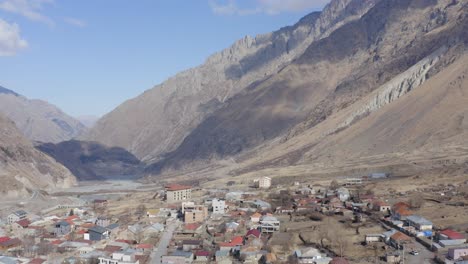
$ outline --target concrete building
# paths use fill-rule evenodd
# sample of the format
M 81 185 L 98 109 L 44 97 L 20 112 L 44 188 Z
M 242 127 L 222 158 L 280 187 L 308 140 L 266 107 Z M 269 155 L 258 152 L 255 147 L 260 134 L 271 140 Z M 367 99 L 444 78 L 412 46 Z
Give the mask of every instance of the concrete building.
M 54 225 L 54 235 L 58 237 L 65 235 L 71 232 L 71 226 L 68 222 L 64 221 L 60 221 Z
M 271 233 L 278 232 L 280 229 L 280 222 L 276 217 L 270 216 L 263 216 L 260 221 L 260 226 L 262 233 Z
M 254 182 L 255 187 L 260 188 L 267 189 L 271 187 L 271 183 L 272 179 L 269 177 L 263 176 L 265 177 L 258 178 L 260 179 L 255 179 Z
M 184 221 L 189 224 L 192 223 L 199 223 L 205 221 L 205 220 L 208 216 L 208 208 L 202 205 L 196 205 L 192 202 L 185 202 L 183 203 L 182 204 L 182 213 L 184 216 Z
M 23 210 L 19 210 L 14 212 L 9 215 L 8 215 L 7 219 L 7 223 L 10 224 L 11 224 L 26 218 L 28 213 Z
M 174 203 L 176 202 L 190 200 L 192 197 L 191 192 L 191 188 L 190 186 L 186 186 L 175 184 L 170 185 L 166 186 L 166 201 L 169 203 Z
M 212 200 L 213 215 L 214 214 L 225 214 L 226 204 L 224 200 L 216 199 L 216 198 Z
M 458 260 L 465 256 L 468 256 L 468 247 L 463 247 L 459 248 L 453 248 L 449 249 L 448 253 L 448 257 L 453 260 Z

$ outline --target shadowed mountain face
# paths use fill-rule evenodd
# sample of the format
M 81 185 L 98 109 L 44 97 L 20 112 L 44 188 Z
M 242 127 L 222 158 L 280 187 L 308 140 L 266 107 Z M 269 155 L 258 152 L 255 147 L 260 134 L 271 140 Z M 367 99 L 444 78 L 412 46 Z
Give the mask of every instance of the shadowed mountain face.
M 86 137 L 106 144 L 124 147 L 142 159 L 153 164 L 146 169 L 147 174 L 158 174 L 177 169 L 181 172 L 185 169 L 214 165 L 214 167 L 233 166 L 232 174 L 279 166 L 343 167 L 356 165 L 349 159 L 374 161 L 376 155 L 387 155 L 402 158 L 414 157 L 412 152 L 424 148 L 435 151 L 440 141 L 463 147 L 468 143 L 455 139 L 464 133 L 463 111 L 456 111 L 430 94 L 420 101 L 416 115 L 407 114 L 414 119 L 400 123 L 384 114 L 391 106 L 400 104 L 405 110 L 412 107 L 403 103 L 414 94 L 424 95 L 419 90 L 431 90 L 428 85 L 437 78 L 445 79 L 449 84 L 464 76 L 468 38 L 468 2 L 454 0 L 333 0 L 322 12 L 310 14 L 293 26 L 253 38 L 247 37 L 237 42 L 230 48 L 210 57 L 205 64 L 177 75 L 166 82 L 123 104 L 100 120 Z M 457 130 L 449 132 L 456 136 L 448 138 L 425 135 L 425 130 L 437 134 L 443 123 L 427 121 L 423 124 L 415 124 L 437 103 L 444 114 L 436 117 L 449 120 L 450 113 L 459 116 L 453 122 L 461 125 L 451 125 Z M 373 135 L 363 131 L 364 124 L 377 115 L 385 116 L 387 121 L 374 121 L 375 127 L 366 127 Z M 455 67 L 459 75 L 455 76 L 447 74 L 447 69 Z M 467 109 L 462 100 L 458 101 L 451 97 L 460 109 Z M 395 132 L 400 129 L 392 126 L 401 126 L 408 136 Z M 447 93 L 453 93 L 454 88 L 443 86 Z M 380 145 L 372 140 L 387 142 Z M 463 81 L 460 89 L 464 90 L 466 85 Z M 385 159 L 377 159 L 375 165 Z M 356 131 L 367 136 L 362 138 Z
M 78 180 L 94 180 L 117 179 L 136 179 L 141 172 L 143 165 L 135 156 L 124 149 L 119 147 L 107 147 L 95 142 L 87 142 L 72 140 L 56 144 L 48 143 L 37 146 L 37 149 L 49 155 L 69 169 L 76 176 Z
M 16 125 L 27 138 L 33 141 L 46 142 L 58 142 L 71 139 L 81 135 L 88 129 L 77 120 L 69 116 L 55 106 L 40 100 L 31 100 L 12 91 L 0 86 L 0 112 L 13 121 Z
M 64 167 L 53 159 L 34 148 L 31 142 L 27 140 L 15 126 L 13 122 L 0 114 L 0 183 L 1 181 L 0 191 L 1 199 L 15 199 L 28 196 L 37 190 L 52 190 L 69 187 L 76 183 L 75 177 Z
M 167 168 L 177 168 L 188 163 L 209 159 L 221 159 L 248 151 L 266 144 L 275 144 L 283 142 L 314 128 L 344 109 L 361 106 L 364 110 L 359 110 L 337 127 L 321 131 L 321 135 L 344 130 L 387 103 L 392 103 L 419 86 L 460 57 L 466 51 L 467 35 L 467 3 L 454 1 L 405 0 L 380 1 L 359 19 L 347 23 L 338 28 L 326 37 L 311 43 L 301 56 L 274 75 L 253 85 L 230 99 L 199 124 L 184 140 L 176 150 L 166 155 L 165 159 L 150 167 L 148 173 L 158 173 Z M 370 96 L 370 105 L 362 104 L 362 99 Z M 379 94 L 372 93 L 379 88 L 386 89 Z
M 144 161 L 158 161 L 167 153 L 175 150 L 182 142 L 197 126 L 231 99 L 246 89 L 270 77 L 299 57 L 311 43 L 328 35 L 337 27 L 348 22 L 356 19 L 374 5 L 375 0 L 333 0 L 323 12 L 310 14 L 292 26 L 283 28 L 278 31 L 254 37 L 246 37 L 238 41 L 228 48 L 208 58 L 203 65 L 183 72 L 137 97 L 124 103 L 98 121 L 84 139 L 100 142 L 110 146 L 119 146 L 128 150 Z

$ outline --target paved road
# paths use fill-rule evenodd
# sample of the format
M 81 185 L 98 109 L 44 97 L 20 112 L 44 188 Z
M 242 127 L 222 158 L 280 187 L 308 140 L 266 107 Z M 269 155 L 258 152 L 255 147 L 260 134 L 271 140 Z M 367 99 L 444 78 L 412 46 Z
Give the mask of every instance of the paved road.
M 414 245 L 415 249 L 420 253 L 416 256 L 412 255 L 409 252 L 413 249 L 407 249 L 405 253 L 405 264 L 429 264 L 436 263 L 433 261 L 434 253 L 430 251 L 418 242 L 414 241 Z
M 151 255 L 151 263 L 156 264 L 160 264 L 162 259 L 162 256 L 166 255 L 167 253 L 168 246 L 172 238 L 174 232 L 176 228 L 179 224 L 178 220 L 176 220 L 169 223 L 168 224 L 159 242 L 158 247 L 154 249 L 152 254 Z

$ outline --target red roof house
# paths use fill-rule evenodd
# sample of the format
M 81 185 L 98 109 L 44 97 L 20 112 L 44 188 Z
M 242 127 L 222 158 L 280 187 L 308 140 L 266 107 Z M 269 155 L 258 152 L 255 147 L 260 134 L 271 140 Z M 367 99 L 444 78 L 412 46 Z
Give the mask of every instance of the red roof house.
M 443 238 L 447 237 L 445 238 L 452 240 L 466 239 L 464 235 L 456 231 L 449 229 L 447 229 L 440 232 L 440 234 Z

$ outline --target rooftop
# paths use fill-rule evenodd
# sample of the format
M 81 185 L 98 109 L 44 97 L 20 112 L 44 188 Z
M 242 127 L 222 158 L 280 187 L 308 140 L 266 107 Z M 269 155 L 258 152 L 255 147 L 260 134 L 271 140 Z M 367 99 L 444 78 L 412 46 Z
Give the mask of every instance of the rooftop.
M 173 184 L 165 186 L 166 190 L 169 191 L 174 191 L 187 190 L 192 188 L 191 186 L 187 186 L 176 184 Z

